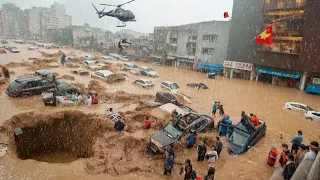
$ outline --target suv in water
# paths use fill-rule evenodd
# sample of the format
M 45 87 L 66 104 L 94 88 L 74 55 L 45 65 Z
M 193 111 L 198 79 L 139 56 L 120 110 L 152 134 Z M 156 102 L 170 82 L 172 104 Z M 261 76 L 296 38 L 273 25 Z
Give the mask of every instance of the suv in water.
M 65 83 L 58 85 L 56 91 L 56 96 L 70 96 L 74 93 L 80 93 L 80 89 L 77 87 L 76 86 Z M 54 102 L 54 98 L 53 93 L 54 89 L 49 89 L 41 94 L 42 98 L 42 102 L 43 101 L 45 105 L 50 105 Z
M 50 80 L 46 78 L 42 77 L 26 77 L 24 78 L 20 78 L 13 81 L 8 87 L 6 91 L 7 95 L 11 97 L 17 97 L 26 96 L 39 95 L 43 92 L 52 88 L 54 88 L 55 84 Z
M 195 132 L 200 132 L 205 131 L 205 130 L 214 128 L 214 119 L 206 115 L 202 114 L 201 115 L 194 113 L 190 112 L 192 113 L 187 113 L 181 117 L 173 117 L 171 123 L 166 126 L 162 129 L 151 136 L 149 148 L 154 152 L 162 152 L 170 147 L 170 145 L 179 140 L 180 140 L 183 135 L 187 133 L 192 131 Z
M 231 154 L 237 155 L 245 153 L 248 149 L 256 144 L 261 138 L 265 136 L 266 130 L 266 125 L 264 121 L 260 120 L 259 121 L 259 126 L 254 130 L 252 130 L 253 127 L 249 126 L 252 124 L 247 124 L 247 125 L 241 122 L 240 122 L 235 126 L 234 126 L 232 131 L 228 139 L 228 142 Z

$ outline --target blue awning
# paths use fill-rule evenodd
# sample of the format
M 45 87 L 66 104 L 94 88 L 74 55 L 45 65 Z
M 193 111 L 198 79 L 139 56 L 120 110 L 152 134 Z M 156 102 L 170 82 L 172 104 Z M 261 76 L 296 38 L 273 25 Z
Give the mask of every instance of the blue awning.
M 180 62 L 194 63 L 194 59 L 182 58 L 180 58 Z
M 299 79 L 300 78 L 300 74 L 289 73 L 276 71 L 268 69 L 258 68 L 257 67 L 257 72 L 267 74 L 278 76 L 288 77 L 296 79 Z
M 223 65 L 221 64 L 214 64 L 202 62 L 200 62 L 196 64 L 196 69 L 210 71 L 221 72 L 223 68 Z

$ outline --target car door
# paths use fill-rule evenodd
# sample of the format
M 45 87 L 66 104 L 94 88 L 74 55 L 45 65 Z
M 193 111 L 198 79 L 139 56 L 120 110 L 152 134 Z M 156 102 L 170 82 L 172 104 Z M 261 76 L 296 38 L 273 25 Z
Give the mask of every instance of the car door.
M 30 81 L 26 83 L 25 87 L 22 91 L 22 95 L 25 96 L 34 95 L 38 93 L 37 90 L 38 92 L 38 85 L 36 81 Z
M 38 93 L 40 94 L 45 91 L 50 89 L 53 88 L 54 85 L 53 82 L 47 79 L 44 79 L 40 80 L 36 83 L 38 83 Z

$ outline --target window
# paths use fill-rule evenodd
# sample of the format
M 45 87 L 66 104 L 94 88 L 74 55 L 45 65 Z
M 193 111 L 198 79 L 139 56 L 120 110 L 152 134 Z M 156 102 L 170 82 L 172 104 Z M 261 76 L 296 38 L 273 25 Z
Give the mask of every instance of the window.
M 41 80 L 37 83 L 41 86 L 41 85 L 44 86 L 48 86 L 52 85 L 52 82 L 48 80 L 44 79 L 45 80 Z
M 18 81 L 16 80 L 14 81 L 9 85 L 10 89 L 15 90 L 20 88 L 22 84 Z
M 197 40 L 197 36 L 189 36 L 188 39 L 188 41 L 196 41 Z
M 26 88 L 33 88 L 38 86 L 38 85 L 36 81 L 31 81 L 26 83 Z
M 276 0 L 278 1 L 270 0 L 265 0 L 264 8 L 265 10 L 280 9 L 300 9 L 304 7 L 305 5 L 306 0 Z
M 164 96 L 169 99 L 169 100 L 174 101 L 176 100 L 174 96 L 168 93 L 165 93 Z
M 164 82 L 162 82 L 162 85 L 168 87 L 168 84 Z
M 212 48 L 202 48 L 202 54 L 208 55 L 212 55 L 214 51 L 214 49 Z
M 140 81 L 141 84 L 145 84 L 145 82 L 141 80 Z
M 186 46 L 188 48 L 196 48 L 196 42 L 188 42 Z
M 218 35 L 214 34 L 216 35 L 204 35 L 203 37 L 203 41 L 216 42 L 218 38 Z
M 314 115 L 320 117 L 320 113 L 311 113 Z
M 170 87 L 172 90 L 179 89 L 179 87 L 176 83 L 172 83 L 170 86 Z
M 102 73 L 98 72 L 97 72 L 94 74 L 101 77 L 105 77 L 104 76 Z

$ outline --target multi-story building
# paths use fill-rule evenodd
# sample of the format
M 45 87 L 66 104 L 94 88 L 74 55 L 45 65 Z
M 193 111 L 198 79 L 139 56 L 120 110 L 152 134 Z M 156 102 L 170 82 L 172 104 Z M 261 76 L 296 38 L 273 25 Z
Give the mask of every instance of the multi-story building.
M 276 85 L 300 88 L 304 89 L 305 85 L 312 82 L 312 78 L 320 77 L 320 65 L 319 67 L 320 47 L 320 31 L 318 19 L 320 16 L 320 1 L 314 0 L 241 0 L 234 1 L 228 52 L 228 60 L 232 62 L 226 62 L 226 75 L 233 77 L 245 77 L 248 69 L 242 68 L 238 68 L 248 63 L 254 66 L 251 73 L 251 80 L 255 79 L 258 81 L 267 82 Z M 259 45 L 255 43 L 254 39 L 272 20 L 277 20 L 272 23 L 273 41 L 272 45 Z
M 62 21 L 61 29 L 62 28 L 64 28 L 72 25 L 72 17 L 68 15 L 64 15 Z
M 136 53 L 140 55 L 150 55 L 152 53 L 153 49 L 153 34 L 152 34 L 148 36 L 140 36 L 140 37 L 133 40 L 131 41 L 132 45 L 129 47 L 132 47 L 132 49 L 135 49 Z
M 88 46 L 91 41 L 97 42 L 99 44 L 105 44 L 106 42 L 106 34 L 102 29 L 98 28 L 93 28 L 87 25 L 83 25 L 85 26 L 72 26 L 73 34 L 73 42 L 74 46 L 81 46 L 86 45 Z
M 179 26 L 165 27 L 154 27 L 154 52 L 155 54 L 163 57 L 169 55 L 169 59 L 175 59 L 170 57 L 175 57 L 179 60 L 173 65 L 180 67 L 193 69 L 198 61 L 205 62 L 213 64 L 222 64 L 227 57 L 228 38 L 230 27 L 230 22 L 224 21 L 210 21 L 206 22 L 203 22 Z
M 10 38 L 23 38 L 25 35 L 25 16 L 23 11 L 18 7 L 12 3 L 2 4 L 1 16 L 2 28 L 2 33 L 5 37 Z

